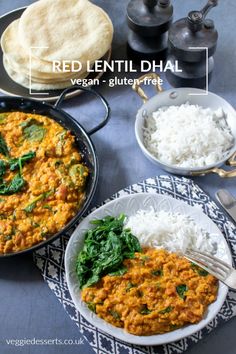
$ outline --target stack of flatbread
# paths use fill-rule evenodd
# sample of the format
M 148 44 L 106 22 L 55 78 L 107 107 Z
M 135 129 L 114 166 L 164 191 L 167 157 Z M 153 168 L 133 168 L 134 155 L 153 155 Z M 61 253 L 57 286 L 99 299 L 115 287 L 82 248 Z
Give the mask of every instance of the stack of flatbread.
M 29 6 L 23 13 L 21 17 L 10 24 L 4 32 L 1 38 L 1 44 L 4 55 L 3 60 L 5 69 L 12 80 L 25 87 L 37 90 L 60 89 L 71 86 L 71 78 L 83 79 L 88 75 L 87 70 L 88 62 L 90 66 L 97 60 L 103 57 L 110 48 L 113 35 L 113 26 L 111 21 L 107 14 L 99 7 L 86 0 L 40 0 Z M 63 62 L 64 59 L 70 62 L 74 60 L 81 62 L 82 67 L 79 73 L 71 70 L 62 72 L 57 70 L 53 66 L 53 61 L 58 61 Z

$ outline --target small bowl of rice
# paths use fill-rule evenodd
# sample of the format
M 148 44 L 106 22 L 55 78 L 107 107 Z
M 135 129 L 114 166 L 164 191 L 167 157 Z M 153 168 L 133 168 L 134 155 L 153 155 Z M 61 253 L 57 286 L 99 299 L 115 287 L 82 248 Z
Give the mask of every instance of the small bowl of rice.
M 141 149 L 147 158 L 165 170 L 172 173 L 185 176 L 202 175 L 212 172 L 218 174 L 222 177 L 236 177 L 236 171 L 225 171 L 219 167 L 226 163 L 236 166 L 235 160 L 236 150 L 236 113 L 233 107 L 225 100 L 219 96 L 210 92 L 206 96 L 206 91 L 193 88 L 178 88 L 173 90 L 164 91 L 153 97 L 145 103 L 138 112 L 135 124 L 135 132 L 138 143 Z

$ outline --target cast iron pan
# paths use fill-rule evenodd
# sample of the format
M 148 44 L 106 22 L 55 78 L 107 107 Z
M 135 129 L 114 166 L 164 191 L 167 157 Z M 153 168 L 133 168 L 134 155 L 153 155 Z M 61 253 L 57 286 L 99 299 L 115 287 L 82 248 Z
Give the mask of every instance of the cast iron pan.
M 83 160 L 89 168 L 90 172 L 89 179 L 86 186 L 86 197 L 82 206 L 78 212 L 68 224 L 61 230 L 57 233 L 51 236 L 46 240 L 30 248 L 18 252 L 5 254 L 0 254 L 0 258 L 4 258 L 21 254 L 21 255 L 39 248 L 54 240 L 70 229 L 80 218 L 84 214 L 88 207 L 95 192 L 98 180 L 98 175 L 99 171 L 98 162 L 94 146 L 90 138 L 90 136 L 105 126 L 109 119 L 110 113 L 109 105 L 103 96 L 91 88 L 86 88 L 76 85 L 75 86 L 65 89 L 62 93 L 57 101 L 53 106 L 47 103 L 34 100 L 33 99 L 17 97 L 0 97 L 0 113 L 14 111 L 44 115 L 54 120 L 66 129 L 71 131 L 76 138 L 76 145 L 83 156 Z M 85 91 L 94 95 L 101 100 L 105 108 L 105 115 L 101 122 L 94 128 L 87 132 L 85 130 L 74 118 L 60 108 L 67 93 L 78 89 Z

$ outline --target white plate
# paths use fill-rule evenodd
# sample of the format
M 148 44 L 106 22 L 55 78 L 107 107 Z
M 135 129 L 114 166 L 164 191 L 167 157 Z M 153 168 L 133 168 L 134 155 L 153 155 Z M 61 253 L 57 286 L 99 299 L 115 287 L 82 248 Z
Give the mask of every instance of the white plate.
M 80 224 L 71 237 L 67 246 L 65 256 L 65 262 L 66 278 L 69 290 L 74 303 L 77 309 L 86 320 L 99 329 L 123 341 L 134 344 L 141 345 L 160 345 L 175 341 L 191 335 L 206 326 L 216 315 L 220 310 L 225 300 L 228 290 L 226 286 L 220 283 L 217 299 L 214 303 L 209 306 L 204 318 L 198 324 L 186 326 L 182 328 L 165 334 L 148 336 L 136 336 L 128 333 L 123 330 L 108 323 L 89 310 L 86 305 L 81 299 L 81 293 L 76 272 L 76 262 L 78 254 L 83 247 L 84 235 L 87 229 L 94 227 L 89 222 L 94 219 L 100 219 L 108 215 L 117 216 L 121 213 L 125 213 L 128 217 L 140 209 L 148 209 L 152 207 L 157 211 L 163 210 L 171 212 L 179 212 L 183 214 L 191 216 L 194 221 L 199 225 L 211 234 L 211 235 L 218 244 L 218 250 L 216 256 L 224 260 L 232 265 L 232 260 L 230 251 L 224 237 L 218 228 L 202 211 L 199 207 L 191 207 L 186 203 L 164 195 L 145 193 L 138 193 L 123 197 L 114 200 L 97 209 L 86 217 Z

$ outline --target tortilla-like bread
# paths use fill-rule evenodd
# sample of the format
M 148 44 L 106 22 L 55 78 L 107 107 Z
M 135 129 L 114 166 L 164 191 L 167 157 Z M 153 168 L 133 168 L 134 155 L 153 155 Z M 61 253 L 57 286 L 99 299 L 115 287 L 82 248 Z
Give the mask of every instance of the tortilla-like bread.
M 5 59 L 9 63 L 7 64 L 9 69 L 10 71 L 10 69 L 16 73 L 25 76 L 28 80 L 31 76 L 31 81 L 36 82 L 34 83 L 51 84 L 57 84 L 66 82 L 72 79 L 82 79 L 86 78 L 89 74 L 88 72 L 82 72 L 84 73 L 77 72 L 79 73 L 72 73 L 74 74 L 70 76 L 72 77 L 58 79 L 54 79 L 52 78 L 48 79 L 40 77 L 36 77 L 31 74 L 30 76 L 29 72 L 25 73 L 19 70 L 20 69 L 15 69 L 14 65 L 12 65 L 12 63 L 6 55 L 4 53 Z
M 32 56 L 35 50 L 31 49 L 31 62 L 30 59 L 30 51 L 23 48 L 20 44 L 18 37 L 18 31 L 19 19 L 12 22 L 6 29 L 3 34 L 1 38 L 1 46 L 3 51 L 9 62 L 9 64 L 12 68 L 15 71 L 26 76 L 29 75 L 30 67 L 31 63 L 31 72 L 32 78 L 35 78 L 35 81 L 43 81 L 52 80 L 53 82 L 70 80 L 68 79 L 75 77 L 76 73 L 69 72 L 54 72 L 52 62 L 44 61 L 41 60 Z M 77 73 L 77 76 L 84 73 L 86 70 L 86 66 L 85 64 L 81 71 Z
M 31 86 L 30 83 L 29 77 L 26 76 L 21 73 L 16 72 L 11 68 L 5 55 L 3 57 L 3 64 L 6 71 L 8 75 L 13 81 L 22 86 L 28 89 L 31 87 L 32 90 L 39 91 L 52 90 L 63 89 L 72 86 L 72 84 L 71 80 L 63 81 L 65 82 L 55 83 L 41 83 L 31 80 Z M 80 76 L 79 79 L 83 79 L 87 76 L 89 76 L 87 72 Z
M 113 34 L 113 26 L 111 21 L 107 14 L 99 7 L 94 5 L 86 0 L 68 0 L 51 0 L 40 0 L 29 6 L 23 13 L 20 19 L 18 32 L 20 43 L 27 50 L 31 47 L 42 47 L 34 49 L 34 55 L 44 61 L 63 60 L 79 60 L 83 63 L 90 59 L 91 62 L 100 58 L 107 52 L 111 45 Z

